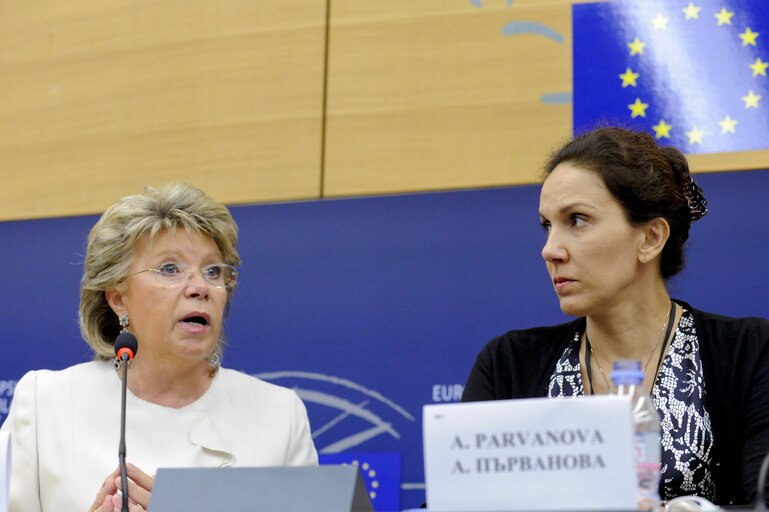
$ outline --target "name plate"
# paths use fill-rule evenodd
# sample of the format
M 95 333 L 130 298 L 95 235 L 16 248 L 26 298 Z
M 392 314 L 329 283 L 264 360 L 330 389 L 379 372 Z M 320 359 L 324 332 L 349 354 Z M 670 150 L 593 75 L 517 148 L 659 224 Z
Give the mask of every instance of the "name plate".
M 597 510 L 636 510 L 636 473 L 630 396 L 593 396 L 580 398 L 550 399 L 527 399 L 429 405 L 423 407 L 424 454 L 427 504 L 431 512 L 490 511 Z

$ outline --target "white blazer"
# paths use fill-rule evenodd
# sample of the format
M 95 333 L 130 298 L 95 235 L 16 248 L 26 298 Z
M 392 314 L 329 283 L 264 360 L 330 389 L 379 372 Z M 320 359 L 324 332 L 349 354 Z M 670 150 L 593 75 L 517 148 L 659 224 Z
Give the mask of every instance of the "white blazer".
M 9 414 L 1 429 L 12 432 L 12 473 L 9 512 L 84 512 L 88 510 L 107 475 L 118 466 L 121 382 L 111 363 L 94 361 L 77 365 L 61 371 L 29 371 L 17 384 Z M 126 445 L 127 460 L 152 476 L 159 467 L 284 466 L 317 465 L 318 457 L 312 439 L 305 407 L 294 391 L 271 384 L 239 372 L 221 368 L 205 394 L 192 404 L 179 409 L 164 407 L 144 401 L 127 391 Z

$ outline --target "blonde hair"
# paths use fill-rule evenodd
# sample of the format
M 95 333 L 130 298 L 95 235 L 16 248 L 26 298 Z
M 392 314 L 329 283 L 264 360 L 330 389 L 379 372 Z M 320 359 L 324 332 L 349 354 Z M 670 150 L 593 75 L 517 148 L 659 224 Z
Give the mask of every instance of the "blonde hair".
M 104 360 L 114 358 L 114 340 L 120 330 L 119 320 L 108 304 L 105 292 L 108 288 L 114 287 L 127 277 L 137 242 L 146 235 L 153 240 L 161 230 L 170 230 L 182 227 L 189 232 L 197 232 L 210 236 L 216 244 L 226 264 L 237 266 L 241 261 L 237 251 L 238 229 L 228 209 L 208 196 L 203 191 L 183 182 L 173 182 L 157 188 L 145 187 L 144 193 L 123 197 L 107 209 L 91 230 L 88 236 L 84 272 L 81 279 L 79 317 L 82 336 L 95 353 L 95 358 Z M 229 311 L 233 289 L 228 287 L 225 309 L 225 318 Z M 223 348 L 225 339 L 222 329 L 216 351 L 220 353 Z

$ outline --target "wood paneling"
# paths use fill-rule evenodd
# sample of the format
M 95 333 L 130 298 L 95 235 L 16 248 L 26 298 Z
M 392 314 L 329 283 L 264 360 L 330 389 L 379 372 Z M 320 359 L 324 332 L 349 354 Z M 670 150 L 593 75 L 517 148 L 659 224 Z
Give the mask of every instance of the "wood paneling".
M 326 0 L 134 1 L 71 0 L 64 2 L 31 0 L 4 3 L 0 20 L 0 162 L 0 220 L 98 213 L 117 198 L 142 188 L 181 178 L 201 187 L 222 202 L 240 203 L 535 183 L 548 152 L 571 136 L 571 0 L 331 0 L 328 61 L 326 65 Z M 769 168 L 769 150 L 690 157 L 694 172 Z M 529 22 L 542 33 L 504 34 L 503 28 L 512 22 Z M 327 106 L 323 112 L 324 72 L 328 73 Z M 566 101 L 549 103 L 546 98 L 560 94 Z M 325 113 L 326 145 L 321 147 Z
M 337 195 L 501 185 L 534 182 L 548 149 L 570 136 L 571 104 L 549 104 L 542 101 L 544 95 L 571 91 L 570 1 L 521 0 L 508 7 L 506 0 L 485 0 L 479 9 L 467 1 L 426 0 L 420 1 L 360 2 L 356 0 L 334 0 L 331 16 L 325 191 L 326 195 Z M 562 43 L 537 34 L 503 35 L 503 26 L 512 21 L 540 22 L 563 37 Z
M 764 169 L 769 169 L 769 150 L 760 150 L 756 151 L 751 151 L 708 154 L 697 154 L 687 155 L 691 172 L 707 172 L 730 171 Z
M 74 0 L 59 2 L 31 1 L 4 4 L 0 25 L 0 161 L 4 185 L 0 190 L 0 219 L 12 219 L 100 212 L 118 197 L 139 191 L 142 186 L 181 178 L 203 188 L 219 200 L 231 203 L 317 197 L 319 191 L 326 0 L 246 0 L 222 2 Z
M 334 0 L 331 12 L 330 50 L 324 195 L 335 196 L 532 183 L 537 181 L 547 153 L 571 136 L 571 103 L 551 104 L 542 100 L 545 95 L 572 92 L 571 0 L 517 0 L 509 5 L 506 0 L 440 0 L 369 2 L 354 0 Z M 727 155 L 693 155 L 691 168 L 696 171 L 769 168 L 769 150 Z M 503 27 L 510 22 L 539 23 L 563 37 L 562 43 L 535 34 L 503 35 Z

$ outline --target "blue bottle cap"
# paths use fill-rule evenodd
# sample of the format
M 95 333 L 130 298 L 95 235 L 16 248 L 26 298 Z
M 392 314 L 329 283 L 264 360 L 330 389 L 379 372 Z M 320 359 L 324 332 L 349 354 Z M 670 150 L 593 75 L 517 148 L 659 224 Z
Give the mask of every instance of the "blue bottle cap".
M 641 366 L 641 361 L 633 359 L 619 359 L 614 362 L 611 378 L 615 385 L 639 385 L 643 382 L 644 376 Z

